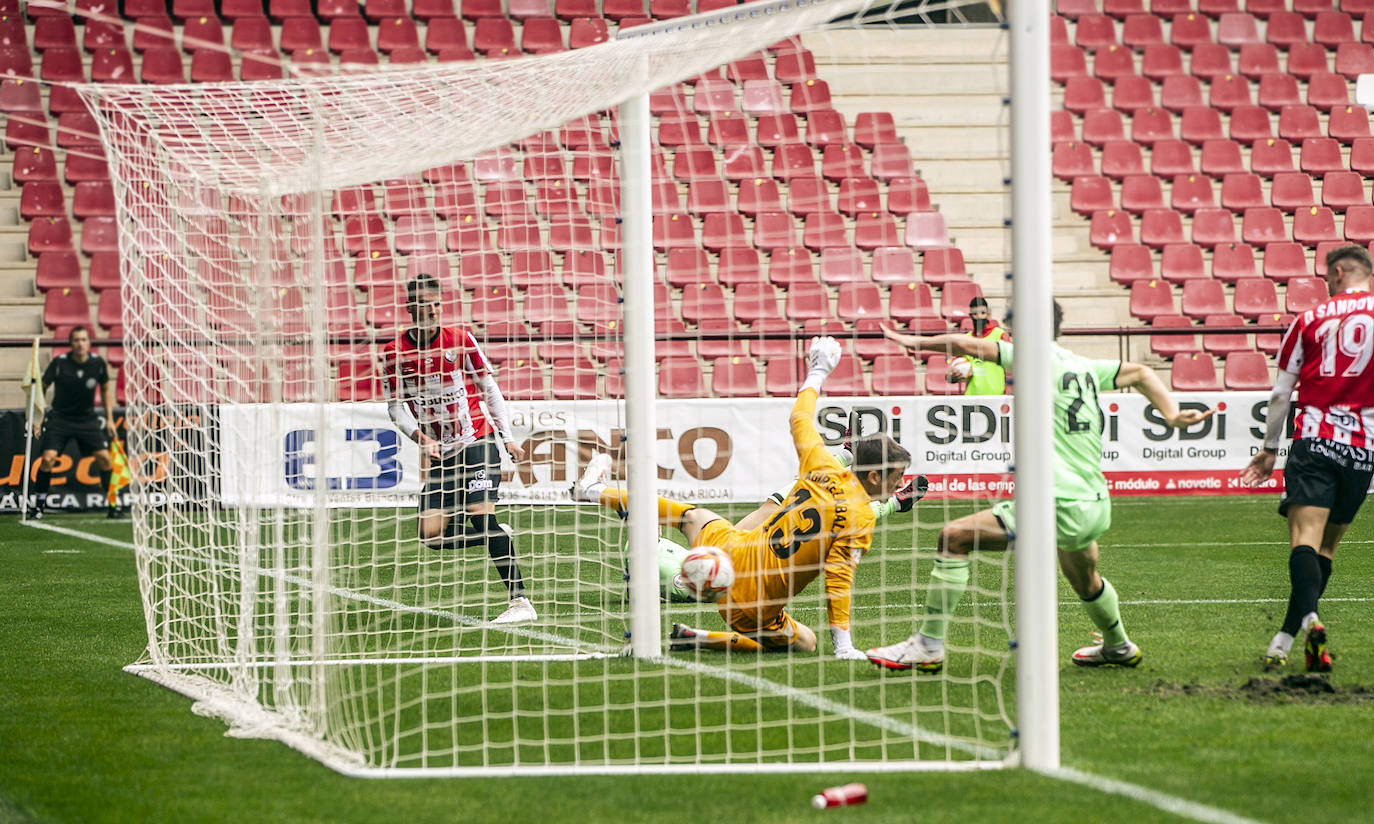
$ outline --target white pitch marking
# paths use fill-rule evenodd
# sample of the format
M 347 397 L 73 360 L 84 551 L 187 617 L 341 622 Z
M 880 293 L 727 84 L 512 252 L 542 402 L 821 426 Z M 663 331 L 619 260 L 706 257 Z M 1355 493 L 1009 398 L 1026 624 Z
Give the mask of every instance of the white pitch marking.
M 41 554 L 80 554 L 84 551 L 77 549 L 52 549 L 48 550 L 43 550 Z

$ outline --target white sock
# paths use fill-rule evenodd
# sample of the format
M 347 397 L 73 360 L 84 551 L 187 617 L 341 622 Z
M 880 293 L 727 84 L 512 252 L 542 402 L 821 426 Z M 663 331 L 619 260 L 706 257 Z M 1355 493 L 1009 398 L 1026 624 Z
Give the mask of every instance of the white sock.
M 1294 642 L 1294 637 L 1285 632 L 1279 631 L 1273 638 L 1270 643 L 1269 648 L 1269 653 L 1281 653 L 1286 656 L 1290 653 Z
M 1301 624 L 1301 629 L 1304 631 L 1308 630 L 1313 623 L 1317 623 L 1319 619 L 1315 612 L 1311 612 L 1303 617 Z
M 915 637 L 916 642 L 923 650 L 931 652 L 937 652 L 943 650 L 944 644 L 944 639 L 938 639 L 930 638 L 919 633 Z

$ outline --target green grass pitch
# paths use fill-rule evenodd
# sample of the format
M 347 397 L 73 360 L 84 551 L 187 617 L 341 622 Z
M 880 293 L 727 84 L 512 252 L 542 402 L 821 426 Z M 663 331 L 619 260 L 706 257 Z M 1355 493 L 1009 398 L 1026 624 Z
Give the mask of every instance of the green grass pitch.
M 0 821 L 545 821 L 658 821 L 677 816 L 735 821 L 877 820 L 898 821 L 1010 821 L 1181 820 L 1158 807 L 1023 771 L 947 774 L 670 776 L 371 781 L 345 778 L 277 743 L 226 738 L 222 722 L 194 716 L 185 698 L 120 671 L 141 654 L 147 638 L 130 551 L 24 527 L 7 517 L 0 528 L 0 647 L 5 675 L 0 693 Z M 1287 590 L 1285 529 L 1270 498 L 1118 499 L 1112 529 L 1103 541 L 1103 569 L 1120 592 L 1126 625 L 1147 656 L 1138 670 L 1080 670 L 1067 663 L 1068 652 L 1086 641 L 1089 624 L 1065 585 L 1060 591 L 1062 753 L 1065 765 L 1264 821 L 1368 821 L 1374 773 L 1374 627 L 1369 512 L 1348 533 L 1321 611 L 1337 658 L 1328 693 L 1285 687 L 1258 667 L 1259 654 L 1282 616 Z M 852 779 L 868 783 L 871 800 L 860 808 L 813 812 L 806 802 L 820 788 Z M 855 697 L 891 706 L 899 694 L 914 694 L 910 675 L 862 671 L 873 692 Z M 50 523 L 129 542 L 130 526 L 81 516 L 56 517 Z M 941 507 L 924 503 L 918 540 L 927 560 Z M 909 572 L 889 561 L 882 574 L 924 582 L 927 564 Z M 821 659 L 809 678 L 827 678 L 852 664 Z M 877 604 L 887 636 L 908 617 Z M 856 640 L 863 646 L 883 640 L 864 633 L 865 613 L 856 613 Z M 814 603 L 798 617 L 823 628 Z M 456 635 L 444 641 L 462 651 L 466 644 Z M 531 571 L 553 580 L 567 571 Z

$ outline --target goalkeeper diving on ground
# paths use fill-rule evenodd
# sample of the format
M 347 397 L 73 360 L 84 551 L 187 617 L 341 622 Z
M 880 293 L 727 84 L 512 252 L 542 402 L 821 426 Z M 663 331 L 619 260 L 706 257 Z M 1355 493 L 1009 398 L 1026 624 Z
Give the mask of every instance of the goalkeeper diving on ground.
M 670 649 L 705 648 L 738 651 L 814 651 L 818 645 L 813 631 L 786 613 L 787 603 L 824 572 L 824 590 L 834 657 L 861 661 L 866 656 L 854 647 L 850 631 L 851 592 L 856 565 L 870 547 L 876 519 L 874 501 L 885 503 L 902 487 L 910 453 L 884 433 L 860 438 L 853 442 L 853 463 L 846 467 L 826 450 L 813 420 L 820 387 L 840 360 L 840 346 L 832 337 L 812 339 L 807 356 L 808 372 L 788 420 L 800 464 L 797 481 L 771 515 L 752 514 L 737 526 L 713 511 L 665 498 L 656 498 L 660 521 L 681 531 L 692 547 L 717 546 L 731 556 L 736 581 L 718 602 L 719 613 L 730 631 L 705 631 L 674 625 Z M 607 485 L 611 463 L 609 455 L 597 454 L 572 490 L 572 497 L 623 512 L 628 506 L 626 490 Z

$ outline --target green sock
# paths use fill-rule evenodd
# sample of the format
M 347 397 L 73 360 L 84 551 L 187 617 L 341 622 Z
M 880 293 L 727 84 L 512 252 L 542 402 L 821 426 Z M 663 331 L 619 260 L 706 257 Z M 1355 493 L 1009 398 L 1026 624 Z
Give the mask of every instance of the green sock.
M 941 640 L 945 637 L 948 621 L 965 593 L 970 577 L 970 561 L 966 559 L 950 559 L 937 557 L 928 590 L 925 606 L 925 615 L 920 627 L 920 633 L 928 638 Z
M 1117 593 L 1107 579 L 1102 578 L 1103 587 L 1100 593 L 1091 599 L 1083 600 L 1083 605 L 1090 618 L 1102 633 L 1104 645 L 1108 647 L 1119 646 L 1128 642 L 1128 638 L 1120 617 Z

